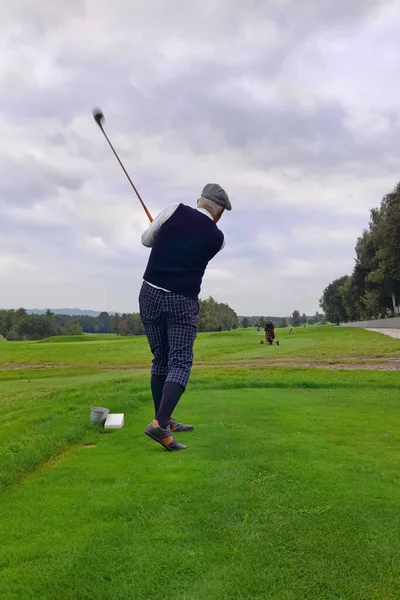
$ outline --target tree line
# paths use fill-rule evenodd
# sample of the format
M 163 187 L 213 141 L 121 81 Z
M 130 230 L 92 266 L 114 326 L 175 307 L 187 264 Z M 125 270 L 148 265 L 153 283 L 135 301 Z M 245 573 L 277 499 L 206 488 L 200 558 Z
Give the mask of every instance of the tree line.
M 239 324 L 238 317 L 235 311 L 226 303 L 218 303 L 215 299 L 210 296 L 208 299 L 204 300 L 199 299 L 198 327 L 198 331 L 202 332 L 209 331 L 227 331 L 238 328 Z
M 105 312 L 100 313 L 97 317 L 82 315 L 73 316 L 60 314 L 55 314 L 49 310 L 42 314 L 28 314 L 25 308 L 18 308 L 20 309 L 0 310 L 0 334 L 9 341 L 34 340 L 43 339 L 49 337 L 63 335 L 80 335 L 84 333 L 112 333 L 113 329 L 112 316 Z
M 37 340 L 60 335 L 105 334 L 114 333 L 121 336 L 143 335 L 145 331 L 139 313 L 118 313 L 110 314 L 104 311 L 97 316 L 55 314 L 49 310 L 42 314 L 28 314 L 24 307 L 17 310 L 0 310 L 0 335 L 10 341 Z M 220 331 L 238 328 L 238 318 L 234 310 L 226 304 L 217 302 L 211 297 L 206 300 L 199 300 L 198 331 Z
M 391 317 L 400 315 L 400 181 L 391 193 L 384 196 L 379 207 L 371 209 L 369 226 L 357 240 L 355 248 L 355 263 L 352 273 L 343 276 L 331 282 L 324 290 L 319 302 L 330 321 L 335 323 Z
M 308 325 L 321 324 L 325 325 L 327 323 L 325 315 L 321 314 L 317 311 L 314 316 L 307 316 L 304 312 L 302 316 L 298 310 L 294 310 L 291 316 L 285 317 L 266 317 L 262 316 L 242 317 L 240 320 L 240 324 L 241 328 L 256 327 L 264 328 L 266 321 L 273 321 L 276 327 L 284 328 L 289 326 L 296 327 L 308 324 Z

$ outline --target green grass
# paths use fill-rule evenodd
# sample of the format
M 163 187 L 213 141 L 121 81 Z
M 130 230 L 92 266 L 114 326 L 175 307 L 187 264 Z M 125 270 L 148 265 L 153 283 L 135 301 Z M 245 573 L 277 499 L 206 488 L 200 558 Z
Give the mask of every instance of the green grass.
M 255 330 L 241 330 L 219 333 L 204 333 L 199 335 L 195 345 L 195 356 L 197 364 L 214 365 L 223 365 L 228 362 L 239 364 L 248 361 L 262 359 L 288 360 L 294 363 L 311 360 L 315 363 L 338 362 L 344 359 L 359 362 L 372 358 L 376 360 L 399 356 L 400 350 L 400 340 L 358 329 L 334 327 L 296 328 L 289 335 L 289 329 L 277 330 L 277 336 L 280 340 L 280 346 L 260 344 L 262 335 Z M 104 369 L 126 369 L 147 367 L 151 358 L 146 338 L 142 336 L 129 338 L 82 336 L 63 338 L 63 336 L 37 342 L 8 342 L 0 345 L 0 379 L 14 378 L 12 370 L 17 369 L 30 370 L 24 375 L 30 377 L 32 372 L 39 369 L 58 369 L 68 375 L 76 368 L 98 372 Z
M 84 335 L 55 336 L 49 337 L 38 341 L 37 343 L 59 343 L 78 342 L 99 341 L 115 339 L 124 339 L 119 337 L 115 334 L 82 334 Z
M 248 358 L 268 357 L 297 360 L 311 358 L 315 361 L 329 361 L 342 360 L 343 357 L 356 359 L 388 357 L 400 354 L 400 341 L 378 333 L 369 332 L 361 329 L 329 326 L 331 327 L 313 327 L 293 329 L 290 335 L 290 329 L 276 330 L 276 336 L 280 341 L 280 346 L 258 345 L 263 336 L 255 330 L 243 330 L 221 334 L 209 333 L 203 334 L 197 346 L 196 358 L 208 362 L 226 362 L 226 360 L 244 360 Z
M 5 600 L 127 600 L 157 600 L 172 597 L 178 600 L 390 600 L 400 598 L 400 521 L 399 470 L 400 432 L 399 372 L 353 371 L 256 366 L 238 367 L 241 352 L 255 359 L 281 354 L 287 358 L 317 360 L 323 351 L 326 363 L 347 357 L 399 356 L 400 341 L 361 331 L 327 327 L 280 333 L 281 347 L 259 345 L 260 335 L 253 330 L 199 335 L 196 348 L 199 361 L 176 415 L 196 426 L 194 433 L 178 436 L 190 446 L 184 453 L 168 454 L 142 434 L 152 415 L 148 381 L 149 355 L 144 338 L 79 342 L 1 344 L 0 425 L 0 599 Z M 108 434 L 89 425 L 90 406 L 97 404 L 125 414 L 124 429 Z M 136 370 L 125 370 L 129 360 Z M 51 365 L 44 369 L 34 369 L 39 364 Z

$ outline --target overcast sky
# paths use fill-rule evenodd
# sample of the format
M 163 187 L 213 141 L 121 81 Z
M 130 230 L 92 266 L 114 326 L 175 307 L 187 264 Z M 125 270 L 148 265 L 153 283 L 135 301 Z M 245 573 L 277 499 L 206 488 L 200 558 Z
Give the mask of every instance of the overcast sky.
M 200 296 L 227 302 L 240 314 L 286 315 L 296 309 L 313 315 L 322 291 L 331 280 L 352 271 L 355 241 L 369 222 L 369 211 L 400 179 L 400 114 L 399 109 L 400 1 L 378 0 L 177 0 L 0 0 L 0 307 L 75 307 L 99 310 L 136 311 L 138 294 L 149 250 L 141 246 L 140 237 L 147 224 L 144 213 L 92 117 L 92 106 L 100 106 L 105 114 L 107 132 L 153 215 L 172 202 L 194 205 L 205 182 L 218 182 L 229 194 L 233 208 L 219 223 L 226 236 L 226 248 L 210 263 Z

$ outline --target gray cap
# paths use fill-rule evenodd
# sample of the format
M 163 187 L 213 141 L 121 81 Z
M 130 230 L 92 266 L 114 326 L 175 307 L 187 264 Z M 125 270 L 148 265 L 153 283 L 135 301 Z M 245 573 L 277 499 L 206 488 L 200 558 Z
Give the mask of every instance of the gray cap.
M 222 187 L 215 183 L 208 183 L 204 188 L 201 194 L 202 197 L 208 199 L 227 210 L 230 211 L 232 208 L 228 195 Z

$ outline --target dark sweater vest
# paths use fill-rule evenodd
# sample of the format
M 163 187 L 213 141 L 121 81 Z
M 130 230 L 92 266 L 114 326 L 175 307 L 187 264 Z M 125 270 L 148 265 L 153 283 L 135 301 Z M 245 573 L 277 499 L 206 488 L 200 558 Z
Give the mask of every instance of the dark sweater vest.
M 200 291 L 203 276 L 208 263 L 219 251 L 223 243 L 224 237 L 213 220 L 203 213 L 181 203 L 171 217 L 161 226 L 155 239 L 144 276 L 144 279 L 148 282 L 177 294 L 197 299 Z

